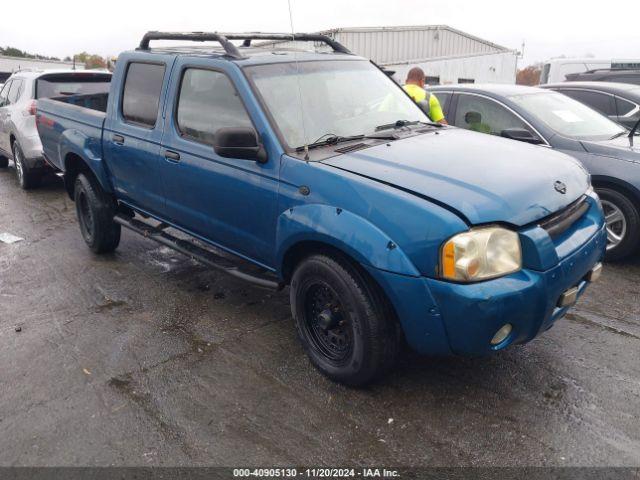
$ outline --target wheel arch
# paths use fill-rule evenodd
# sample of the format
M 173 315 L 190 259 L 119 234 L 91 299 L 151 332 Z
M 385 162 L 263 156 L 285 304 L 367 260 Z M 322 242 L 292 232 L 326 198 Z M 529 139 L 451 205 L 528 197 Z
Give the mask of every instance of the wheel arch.
M 105 192 L 112 193 L 111 187 L 105 172 L 101 169 L 96 173 L 95 165 L 90 163 L 81 155 L 74 151 L 69 151 L 63 156 L 64 174 L 64 180 L 65 188 L 70 198 L 74 199 L 74 187 L 77 176 L 81 173 L 85 174 L 89 176 L 100 185 Z
M 341 252 L 356 262 L 382 270 L 409 276 L 419 277 L 420 273 L 412 262 L 397 244 L 388 235 L 366 219 L 341 208 L 320 204 L 309 204 L 288 209 L 278 217 L 276 239 L 277 248 L 276 259 L 277 273 L 282 279 L 286 279 L 291 260 L 297 258 L 305 249 L 322 248 Z
M 602 188 L 607 188 L 618 191 L 628 197 L 632 202 L 638 211 L 640 211 L 640 191 L 632 185 L 625 181 L 618 178 L 598 175 L 592 177 L 592 183 L 595 189 Z

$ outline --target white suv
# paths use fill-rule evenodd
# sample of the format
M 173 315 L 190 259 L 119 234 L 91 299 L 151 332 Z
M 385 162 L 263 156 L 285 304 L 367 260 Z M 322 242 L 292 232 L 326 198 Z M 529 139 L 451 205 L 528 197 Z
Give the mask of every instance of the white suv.
M 102 71 L 66 70 L 50 70 L 48 71 L 20 71 L 9 77 L 0 91 L 0 168 L 6 168 L 11 158 L 14 162 L 16 175 L 20 186 L 24 189 L 32 188 L 38 185 L 43 175 L 49 167 L 44 161 L 40 139 L 36 130 L 35 117 L 37 99 L 74 96 L 74 103 L 81 102 L 85 99 L 89 101 L 97 94 L 108 92 L 112 74 Z

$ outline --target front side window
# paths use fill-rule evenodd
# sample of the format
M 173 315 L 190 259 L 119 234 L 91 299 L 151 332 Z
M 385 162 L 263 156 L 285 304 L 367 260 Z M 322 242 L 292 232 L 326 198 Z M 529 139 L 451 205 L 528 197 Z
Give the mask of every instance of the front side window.
M 605 116 L 589 107 L 569 97 L 557 92 L 544 92 L 538 93 L 517 95 L 511 96 L 511 100 L 551 129 L 563 136 L 580 140 L 605 140 L 619 135 L 625 131 L 622 127 L 615 123 Z
M 498 103 L 487 98 L 475 95 L 460 94 L 458 98 L 458 103 L 455 117 L 454 124 L 459 127 L 474 131 L 500 136 L 504 130 L 513 129 L 525 129 L 530 131 L 526 123 L 514 114 Z
M 159 100 L 163 83 L 165 66 L 158 64 L 136 63 L 131 63 L 128 67 L 124 86 L 122 104 L 122 114 L 126 121 L 150 128 L 154 127 L 158 116 Z
M 212 144 L 215 133 L 218 129 L 225 127 L 251 127 L 252 123 L 239 96 L 230 80 L 225 74 L 215 71 L 192 68 L 185 71 L 182 79 L 177 109 L 177 125 L 182 135 L 203 143 Z
M 327 135 L 347 136 L 372 133 L 379 126 L 402 120 L 430 122 L 429 118 L 402 90 L 395 82 L 367 61 L 358 60 L 310 61 L 295 63 L 281 63 L 248 67 L 244 70 L 252 82 L 287 146 L 291 149 L 303 146 Z
M 431 95 L 434 95 L 440 103 L 445 119 L 448 116 L 449 104 L 452 94 L 451 92 L 439 91 L 431 92 Z

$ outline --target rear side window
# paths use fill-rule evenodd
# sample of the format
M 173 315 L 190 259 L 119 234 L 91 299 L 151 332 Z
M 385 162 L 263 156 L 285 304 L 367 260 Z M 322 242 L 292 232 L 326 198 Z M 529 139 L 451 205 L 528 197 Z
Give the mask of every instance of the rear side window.
M 190 68 L 185 71 L 182 79 L 177 109 L 177 125 L 182 135 L 203 143 L 212 144 L 215 133 L 218 129 L 225 127 L 251 127 L 252 123 L 237 92 L 228 77 L 224 73 L 208 70 Z
M 22 92 L 23 88 L 24 81 L 16 79 L 17 80 L 13 80 L 8 93 L 8 104 L 14 104 L 18 100 Z
M 51 98 L 75 95 L 85 95 L 104 94 L 109 92 L 111 75 L 107 74 L 67 73 L 63 74 L 56 74 L 41 76 L 36 82 L 36 98 Z
M 131 63 L 128 67 L 124 86 L 122 104 L 122 113 L 125 120 L 132 123 L 151 128 L 155 126 L 158 114 L 159 102 L 164 76 L 165 66 L 160 64 L 136 63 Z
M 617 112 L 618 116 L 625 116 L 630 115 L 638 111 L 638 106 L 634 103 L 630 102 L 619 97 L 615 97 L 616 104 L 617 108 Z
M 562 93 L 608 116 L 615 116 L 617 114 L 613 96 L 606 94 L 592 91 L 578 90 L 561 90 Z
M 13 81 L 8 81 L 8 82 L 4 84 L 4 85 L 0 91 L 0 106 L 3 106 L 7 104 L 7 101 L 8 93 L 10 89 L 12 82 Z

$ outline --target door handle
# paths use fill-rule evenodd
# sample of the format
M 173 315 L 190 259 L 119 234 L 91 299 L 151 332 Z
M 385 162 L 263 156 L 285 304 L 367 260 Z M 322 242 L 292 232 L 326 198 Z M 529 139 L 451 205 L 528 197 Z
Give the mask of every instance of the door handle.
M 165 150 L 165 158 L 171 161 L 178 162 L 180 161 L 180 154 L 177 152 L 169 150 Z
M 113 142 L 119 145 L 123 145 L 125 143 L 125 139 L 122 135 L 114 134 L 112 137 Z

